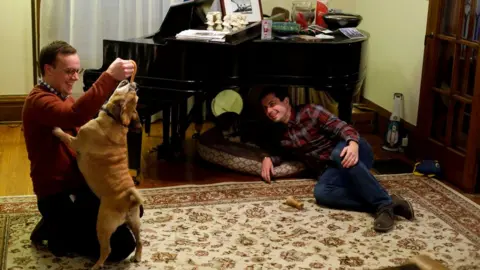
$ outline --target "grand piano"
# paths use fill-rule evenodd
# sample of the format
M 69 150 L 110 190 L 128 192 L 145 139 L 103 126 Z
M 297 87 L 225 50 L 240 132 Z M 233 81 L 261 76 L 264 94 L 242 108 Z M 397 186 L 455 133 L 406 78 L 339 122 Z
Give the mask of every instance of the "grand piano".
M 171 159 L 181 153 L 187 127 L 194 122 L 198 133 L 204 120 L 204 103 L 209 101 L 220 91 L 226 89 L 238 89 L 242 96 L 260 87 L 269 85 L 311 87 L 321 91 L 327 91 L 338 103 L 339 117 L 347 122 L 351 121 L 353 95 L 358 92 L 364 80 L 366 67 L 365 62 L 368 32 L 365 38 L 350 39 L 338 34 L 334 40 L 310 41 L 286 40 L 279 39 L 260 40 L 261 23 L 252 23 L 242 30 L 228 35 L 225 42 L 219 42 L 177 39 L 175 34 L 188 29 L 205 29 L 206 16 L 204 7 L 206 0 L 192 0 L 171 7 L 158 31 L 152 35 L 124 40 L 103 39 L 103 66 L 98 69 L 87 69 L 84 74 L 84 91 L 88 90 L 91 86 L 116 57 L 135 60 L 137 64 L 136 82 L 139 86 L 138 94 L 139 98 L 138 111 L 144 125 L 146 134 L 150 132 L 150 116 L 161 111 L 163 115 L 163 127 L 164 141 L 156 150 L 158 159 Z M 130 168 L 136 170 L 140 168 L 142 133 L 131 131 L 128 135 Z M 193 107 L 187 114 L 187 101 L 191 97 L 194 101 Z

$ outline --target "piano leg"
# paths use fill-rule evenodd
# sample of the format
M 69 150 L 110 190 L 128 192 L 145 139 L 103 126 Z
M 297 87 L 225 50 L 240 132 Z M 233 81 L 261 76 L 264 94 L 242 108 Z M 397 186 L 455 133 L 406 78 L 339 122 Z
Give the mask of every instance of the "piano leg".
M 171 107 L 167 105 L 167 106 L 163 111 L 163 141 L 161 145 L 157 146 L 156 150 L 157 152 L 157 160 L 165 159 L 169 159 L 171 155 L 170 136 L 170 127 L 171 111 Z
M 183 143 L 185 139 L 185 134 L 187 129 L 191 122 L 191 116 L 187 116 L 187 103 L 186 98 L 177 102 L 174 102 L 168 110 L 164 110 L 164 118 L 163 125 L 164 141 L 161 145 L 157 147 L 157 159 L 163 159 L 168 161 L 175 160 L 180 160 L 185 156 L 183 150 Z
M 178 108 L 178 104 L 176 103 L 174 103 L 171 110 L 171 144 L 175 149 L 178 144 L 178 129 L 179 121 L 178 116 L 179 118 Z
M 187 97 L 173 102 L 169 108 L 163 110 L 164 114 L 163 125 L 163 135 L 164 139 L 163 143 L 156 148 L 157 152 L 157 160 L 163 159 L 169 161 L 173 159 L 178 160 L 185 157 L 183 146 L 185 139 L 185 135 L 188 128 L 193 121 L 198 135 L 200 133 L 203 123 L 202 111 L 203 103 L 202 93 L 199 93 L 195 98 L 195 102 L 193 107 L 187 115 Z
M 135 175 L 132 176 L 135 186 L 139 184 L 137 177 L 141 172 L 141 163 L 142 157 L 141 159 L 142 152 L 141 154 L 142 144 L 142 132 L 137 130 L 133 131 L 134 130 L 129 130 L 127 134 L 127 145 L 128 153 L 129 169 L 135 171 Z
M 352 118 L 352 112 L 353 106 L 352 102 L 354 97 L 350 94 L 346 93 L 345 94 L 339 95 L 335 99 L 337 100 L 338 104 L 338 108 L 339 118 L 344 121 L 350 124 L 351 124 Z
M 172 111 L 171 115 L 172 119 L 171 124 L 171 147 L 172 145 L 170 158 L 179 159 L 184 156 L 183 149 L 183 142 L 182 138 L 185 137 L 181 135 L 183 129 L 181 125 L 185 120 L 182 116 L 181 110 L 183 101 L 178 102 L 180 103 L 175 103 L 172 107 Z
M 187 108 L 188 108 L 187 101 L 188 100 L 185 100 L 181 102 L 179 106 L 179 119 L 183 119 L 187 122 L 185 130 L 180 125 L 179 134 L 180 140 L 182 143 L 185 139 L 185 136 L 186 130 L 188 127 L 190 123 L 190 121 L 188 121 Z
M 151 115 L 147 115 L 144 120 L 145 133 L 149 135 L 147 136 L 150 136 L 151 128 Z
M 203 107 L 204 98 L 203 98 L 198 95 L 194 97 L 194 105 L 191 111 L 195 110 L 193 114 L 192 120 L 195 124 L 194 127 L 196 132 L 197 133 L 193 134 L 192 139 L 198 139 L 200 135 L 201 131 L 203 127 L 203 111 L 202 107 Z

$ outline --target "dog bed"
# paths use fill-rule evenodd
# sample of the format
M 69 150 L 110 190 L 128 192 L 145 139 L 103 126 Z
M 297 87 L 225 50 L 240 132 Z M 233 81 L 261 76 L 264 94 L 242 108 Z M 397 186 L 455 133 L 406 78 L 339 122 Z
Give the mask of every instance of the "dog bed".
M 243 173 L 254 175 L 261 175 L 262 160 L 268 153 L 254 144 L 240 142 L 239 137 L 233 137 L 226 139 L 220 129 L 213 128 L 203 133 L 200 137 L 197 151 L 201 158 L 211 163 L 216 164 L 229 169 Z M 306 168 L 303 163 L 296 161 L 284 161 L 282 164 L 274 168 L 276 178 L 281 177 L 290 177 L 298 174 L 304 171 Z

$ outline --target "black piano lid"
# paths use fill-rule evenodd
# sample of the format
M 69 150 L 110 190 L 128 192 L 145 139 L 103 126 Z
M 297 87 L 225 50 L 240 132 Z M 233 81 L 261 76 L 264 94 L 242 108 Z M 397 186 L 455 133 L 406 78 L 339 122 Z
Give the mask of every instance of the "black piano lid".
M 153 38 L 153 42 L 161 44 L 164 43 L 165 39 L 171 37 L 175 37 L 176 34 L 184 30 L 193 29 L 197 28 L 204 25 L 206 21 L 206 15 L 203 9 L 203 5 L 210 4 L 214 2 L 211 0 L 190 0 L 182 3 L 171 5 L 161 25 L 159 30 L 154 35 L 146 38 Z

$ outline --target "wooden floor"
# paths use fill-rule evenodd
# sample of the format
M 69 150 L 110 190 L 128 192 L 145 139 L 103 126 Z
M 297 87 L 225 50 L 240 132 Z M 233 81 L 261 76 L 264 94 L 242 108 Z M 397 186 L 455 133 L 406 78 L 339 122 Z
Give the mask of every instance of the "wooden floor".
M 144 133 L 143 138 L 142 153 L 144 165 L 145 164 L 139 188 L 147 188 L 191 184 L 202 184 L 223 182 L 246 181 L 260 181 L 259 177 L 241 174 L 224 169 L 201 160 L 196 154 L 195 149 L 196 140 L 191 139 L 194 129 L 192 125 L 187 131 L 185 147 L 185 160 L 177 162 L 156 161 L 156 152 L 150 151 L 156 146 L 161 143 L 163 139 L 161 123 L 153 123 L 150 136 Z M 29 174 L 29 163 L 26 151 L 21 125 L 19 124 L 0 124 L 0 196 L 29 195 L 34 194 Z M 371 134 L 361 134 L 372 146 L 374 150 L 376 160 L 381 160 L 393 158 L 399 158 L 409 161 L 401 154 L 384 151 L 381 148 L 383 138 Z M 480 204 L 480 197 L 466 194 L 468 197 Z M 213 125 L 209 124 L 205 124 L 202 131 L 203 132 L 209 129 Z

